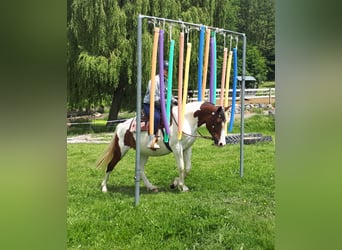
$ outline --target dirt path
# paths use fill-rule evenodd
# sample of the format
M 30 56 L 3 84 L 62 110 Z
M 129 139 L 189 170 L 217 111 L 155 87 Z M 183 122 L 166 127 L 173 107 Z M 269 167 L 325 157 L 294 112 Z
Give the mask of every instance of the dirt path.
M 101 143 L 106 144 L 110 143 L 111 139 L 111 138 L 113 135 L 113 133 L 107 133 L 105 134 L 97 134 L 99 135 L 93 134 L 89 134 L 74 136 L 67 137 L 67 143 Z
M 275 98 L 260 98 L 256 99 L 245 99 L 244 103 L 247 104 L 255 104 L 259 103 L 268 104 L 274 104 L 275 102 Z M 235 102 L 238 104 L 240 104 L 240 101 L 238 100 Z

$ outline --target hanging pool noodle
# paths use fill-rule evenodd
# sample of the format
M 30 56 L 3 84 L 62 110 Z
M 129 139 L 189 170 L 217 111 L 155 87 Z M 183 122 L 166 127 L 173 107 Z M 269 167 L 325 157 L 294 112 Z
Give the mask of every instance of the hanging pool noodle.
M 206 87 L 207 77 L 208 66 L 209 54 L 210 36 L 210 29 L 206 29 L 206 42 L 205 46 L 204 63 L 203 71 L 202 88 L 202 101 L 204 101 Z
M 179 48 L 179 58 L 178 77 L 178 140 L 181 140 L 182 136 L 183 121 L 182 116 L 182 97 L 183 77 L 183 70 L 184 50 L 184 32 L 182 32 L 180 33 Z
M 198 71 L 198 101 L 202 101 L 202 83 L 203 65 L 203 59 L 204 41 L 205 27 L 203 26 L 201 26 L 200 31 L 199 52 L 199 56 Z
M 190 62 L 191 50 L 192 44 L 187 42 L 186 64 L 185 62 L 184 82 L 183 92 L 182 107 L 182 118 L 184 121 L 185 109 L 187 98 L 188 87 L 189 69 Z
M 217 80 L 217 75 L 216 77 L 217 69 L 217 60 L 216 43 L 216 34 L 217 33 L 213 32 L 213 52 L 214 68 L 214 73 L 213 78 L 214 76 L 213 95 L 213 104 L 216 105 L 216 96 Z
M 169 60 L 168 75 L 168 81 L 167 94 L 166 113 L 167 121 L 167 125 L 169 128 L 171 117 L 171 108 L 172 90 L 172 84 L 173 66 L 174 48 L 175 41 L 171 39 L 170 44 Z M 164 135 L 164 142 L 166 142 L 166 144 L 169 140 L 169 137 L 170 131 Z
M 214 39 L 212 36 L 210 39 L 210 84 L 209 101 L 210 103 L 215 104 L 213 103 L 214 101 L 214 67 Z
M 232 55 L 232 51 L 230 50 L 229 52 L 228 59 L 226 75 L 225 95 L 224 102 L 224 107 L 226 108 L 228 107 L 229 95 L 229 87 L 230 75 L 231 69 Z M 226 136 L 228 133 L 228 109 L 225 113 L 226 117 L 225 128 L 224 132 L 225 130 Z
M 154 32 L 154 38 L 152 56 L 151 70 L 151 74 L 150 99 L 150 108 L 149 127 L 149 135 L 153 135 L 154 133 L 154 105 L 155 85 L 156 65 L 157 57 L 157 53 L 159 34 L 159 28 L 157 27 L 155 27 Z
M 237 48 L 233 48 L 233 59 L 234 57 L 233 66 L 233 89 L 232 104 L 230 120 L 229 127 L 229 132 L 232 132 L 234 120 L 235 106 L 236 98 L 236 94 L 237 76 Z
M 224 98 L 225 82 L 226 70 L 227 54 L 228 49 L 226 48 L 224 48 L 223 60 L 222 67 L 221 85 L 220 102 L 220 106 L 222 106 L 223 108 L 224 102 Z
M 161 28 L 160 32 L 159 43 L 159 67 L 160 87 L 160 97 L 161 113 L 161 117 L 165 128 L 166 134 L 170 134 L 170 131 L 168 122 L 166 114 L 166 110 L 165 93 L 164 73 L 164 32 Z

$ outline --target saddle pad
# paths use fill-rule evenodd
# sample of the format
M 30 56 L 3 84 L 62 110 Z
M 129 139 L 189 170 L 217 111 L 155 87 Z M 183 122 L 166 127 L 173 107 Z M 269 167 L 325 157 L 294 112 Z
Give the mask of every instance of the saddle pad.
M 148 131 L 149 129 L 149 122 L 145 121 L 142 121 L 140 124 L 140 130 L 143 131 Z M 130 127 L 130 132 L 136 132 L 136 126 L 137 128 L 136 119 L 133 119 L 131 124 Z

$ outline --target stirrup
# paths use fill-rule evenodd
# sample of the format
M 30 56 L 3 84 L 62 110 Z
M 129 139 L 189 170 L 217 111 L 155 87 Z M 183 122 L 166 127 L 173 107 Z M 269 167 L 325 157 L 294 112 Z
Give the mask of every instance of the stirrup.
M 155 137 L 148 143 L 147 147 L 153 149 L 158 149 L 161 147 L 157 144 L 158 138 L 159 137 Z

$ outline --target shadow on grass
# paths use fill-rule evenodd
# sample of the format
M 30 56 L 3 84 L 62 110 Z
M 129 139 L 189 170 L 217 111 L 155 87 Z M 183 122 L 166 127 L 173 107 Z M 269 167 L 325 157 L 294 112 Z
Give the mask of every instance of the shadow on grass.
M 121 185 L 122 186 L 113 185 L 108 185 L 107 183 L 107 187 L 108 193 L 115 194 L 115 193 L 119 193 L 128 197 L 134 197 L 135 195 L 135 188 L 134 184 L 133 186 Z M 160 193 L 167 193 L 176 194 L 182 192 L 177 188 L 171 189 L 170 186 L 158 186 L 158 190 L 157 191 L 153 191 L 149 190 L 144 186 L 140 186 L 140 194 L 152 195 Z

